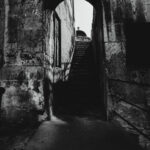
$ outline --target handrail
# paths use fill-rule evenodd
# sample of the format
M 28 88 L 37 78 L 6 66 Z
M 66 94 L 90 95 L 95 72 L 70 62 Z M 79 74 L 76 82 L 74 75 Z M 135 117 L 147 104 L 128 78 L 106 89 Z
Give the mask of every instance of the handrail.
M 129 121 L 123 117 L 115 111 L 113 111 L 114 115 L 115 113 L 116 115 L 127 123 L 140 134 L 144 136 L 144 137 L 150 141 L 150 136 L 144 133 L 136 127 Z
M 135 126 L 129 121 L 122 116 L 114 110 L 111 112 L 116 115 L 128 124 L 135 130 L 140 134 L 150 141 L 150 136 L 144 133 L 139 129 Z M 122 101 L 133 106 L 134 107 L 135 107 L 147 113 L 149 113 L 149 111 L 148 110 L 137 105 L 132 103 L 133 102 L 130 102 L 121 97 L 114 94 L 109 94 L 113 97 L 115 97 L 119 100 L 117 101 Z
M 135 104 L 133 104 L 133 103 L 128 101 L 123 98 L 120 97 L 113 94 L 110 94 L 110 95 L 119 99 L 119 101 L 122 101 L 127 103 L 139 109 L 148 113 L 150 112 L 146 109 L 139 106 Z

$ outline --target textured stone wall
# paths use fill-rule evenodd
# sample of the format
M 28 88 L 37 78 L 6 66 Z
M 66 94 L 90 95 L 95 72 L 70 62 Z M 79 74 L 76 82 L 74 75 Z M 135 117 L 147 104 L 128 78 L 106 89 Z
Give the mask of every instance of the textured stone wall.
M 42 18 L 43 14 L 42 9 L 42 2 L 37 0 L 28 1 L 28 0 L 22 1 L 24 0 L 4 0 L 4 8 L 1 14 L 5 14 L 2 20 L 4 26 L 0 29 L 4 34 L 1 35 L 4 37 L 2 50 L 3 58 L 3 65 L 0 70 L 0 86 L 4 88 L 5 92 L 2 97 L 1 102 L 1 118 L 4 122 L 25 123 L 29 124 L 35 122 L 38 118 L 38 114 L 45 111 L 44 110 L 43 82 L 44 75 L 43 60 L 43 38 Z
M 4 0 L 1 0 L 0 3 L 0 30 L 1 28 L 0 33 L 0 68 L 2 66 L 3 62 L 3 53 L 4 39 L 4 28 L 5 20 L 4 19 L 5 13 Z
M 37 122 L 40 116 L 46 113 L 45 117 L 50 117 L 50 111 L 51 101 L 53 98 L 52 89 L 53 75 L 54 71 L 53 64 L 53 26 L 52 28 L 53 21 L 51 17 L 53 12 L 52 10 L 43 10 L 43 1 L 39 0 L 6 0 L 4 1 L 0 1 L 0 61 L 2 66 L 0 70 L 0 87 L 4 88 L 6 92 L 2 95 L 1 102 L 1 109 L 0 120 L 5 123 L 20 124 L 25 124 L 29 125 Z M 71 28 L 64 31 L 69 36 L 73 34 L 73 23 Z M 64 5 L 59 8 L 63 10 L 67 10 L 69 8 Z M 69 19 L 73 21 L 71 17 L 65 22 L 70 25 Z M 69 1 L 65 2 L 69 5 Z
M 149 129 L 149 116 L 148 118 L 149 107 L 150 79 L 149 81 L 150 73 L 149 68 L 138 68 L 138 66 L 134 68 L 129 68 L 126 63 L 126 54 L 127 50 L 126 45 L 125 24 L 131 22 L 139 22 L 143 23 L 145 22 L 149 22 L 149 16 L 150 12 L 149 5 L 149 0 L 114 0 L 110 1 L 110 0 L 103 1 L 104 11 L 103 17 L 104 29 L 104 43 L 106 58 L 105 65 L 106 63 L 106 71 L 108 82 L 108 113 L 110 118 L 118 121 L 124 127 L 132 132 L 136 131 L 126 122 L 121 119 L 121 118 L 114 114 L 114 110 L 116 112 L 142 132 L 148 135 Z M 146 146 L 147 143 L 142 141 L 142 145 Z M 140 29 L 143 30 L 145 29 Z M 134 62 L 134 57 L 133 60 Z

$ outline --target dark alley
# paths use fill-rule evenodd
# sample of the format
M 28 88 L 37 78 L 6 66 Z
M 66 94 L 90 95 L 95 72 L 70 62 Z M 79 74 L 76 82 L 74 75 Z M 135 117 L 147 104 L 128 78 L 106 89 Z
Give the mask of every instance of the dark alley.
M 114 150 L 150 150 L 150 65 L 149 54 L 150 46 L 149 42 L 150 28 L 150 0 L 0 0 L 0 150 Z

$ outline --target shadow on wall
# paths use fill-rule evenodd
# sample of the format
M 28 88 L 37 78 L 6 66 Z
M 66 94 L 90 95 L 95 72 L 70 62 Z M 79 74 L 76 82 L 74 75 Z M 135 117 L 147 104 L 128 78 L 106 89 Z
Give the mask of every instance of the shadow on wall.
M 44 104 L 45 102 L 44 108 L 47 115 L 47 120 L 50 120 L 50 108 L 52 104 L 51 104 L 53 99 L 53 95 L 52 84 L 49 78 L 46 77 L 44 80 L 44 88 L 43 86 L 44 90 L 43 88 L 44 94 Z
M 1 118 L 1 107 L 2 95 L 4 94 L 5 90 L 3 87 L 0 87 L 0 120 Z

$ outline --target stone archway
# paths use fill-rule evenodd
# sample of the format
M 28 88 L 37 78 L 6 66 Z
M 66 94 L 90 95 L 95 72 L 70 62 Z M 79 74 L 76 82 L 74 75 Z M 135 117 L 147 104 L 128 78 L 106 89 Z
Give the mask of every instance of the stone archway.
M 46 9 L 50 9 L 54 10 L 60 3 L 64 1 L 65 0 L 54 0 L 56 1 L 48 0 L 44 0 L 44 8 Z M 94 0 L 85 0 L 88 2 L 92 5 L 93 5 L 93 7 L 97 8 L 98 4 L 101 4 L 101 1 L 97 0 L 92 1 Z
M 101 100 L 102 102 L 106 113 L 106 108 L 105 101 L 106 103 L 105 92 L 105 80 L 104 63 L 104 58 L 105 54 L 104 50 L 103 41 L 104 36 L 103 35 L 103 9 L 102 1 L 96 0 L 95 1 L 89 0 L 85 0 L 88 2 L 95 8 L 96 14 L 98 17 L 99 15 L 99 19 L 96 19 L 93 28 L 93 41 L 94 39 L 93 46 L 94 62 L 95 63 L 94 68 L 96 71 L 99 84 L 99 89 L 101 97 L 100 101 Z M 44 7 L 46 9 L 51 10 L 55 10 L 55 8 L 64 0 L 59 0 L 53 1 L 45 0 Z

